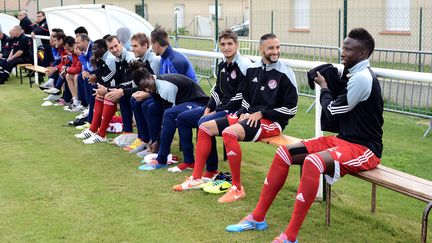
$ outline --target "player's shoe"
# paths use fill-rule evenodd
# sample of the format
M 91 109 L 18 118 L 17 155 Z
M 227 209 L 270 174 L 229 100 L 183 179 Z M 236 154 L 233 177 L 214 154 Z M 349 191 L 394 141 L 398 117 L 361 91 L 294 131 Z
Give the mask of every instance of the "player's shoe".
M 240 190 L 236 189 L 238 188 L 234 185 L 228 190 L 228 192 L 218 199 L 218 202 L 221 203 L 227 203 L 236 201 L 241 199 L 245 197 L 246 195 L 246 194 L 244 189 L 242 185 Z
M 186 163 L 184 162 L 174 167 L 168 168 L 168 171 L 171 172 L 175 173 L 176 172 L 181 172 L 187 170 L 193 170 L 194 166 L 194 163 Z
M 268 228 L 268 226 L 265 220 L 264 220 L 261 222 L 255 221 L 253 218 L 252 214 L 249 214 L 249 215 L 242 219 L 239 223 L 227 226 L 226 229 L 226 231 L 231 232 L 242 232 L 248 230 L 264 230 Z
M 93 136 L 96 133 L 92 132 L 89 128 L 86 128 L 86 129 L 81 132 L 81 133 L 73 135 L 77 138 L 80 139 L 87 139 Z
M 287 238 L 286 234 L 282 233 L 271 242 L 273 243 L 298 243 L 298 242 L 297 238 L 294 242 L 289 241 Z
M 125 146 L 123 149 L 127 151 L 131 151 L 135 149 L 144 144 L 144 143 L 140 138 L 136 138 L 129 146 Z
M 138 169 L 141 170 L 148 171 L 155 170 L 168 167 L 167 166 L 167 164 L 159 164 L 157 160 L 154 159 L 149 162 L 149 163 L 139 166 Z
M 204 187 L 203 190 L 208 193 L 213 194 L 218 194 L 227 192 L 232 185 L 230 182 L 222 180 L 215 180 L 209 185 Z
M 91 144 L 105 142 L 107 141 L 107 138 L 106 137 L 102 137 L 97 134 L 94 134 L 94 135 L 89 138 L 88 138 L 84 140 L 83 141 L 84 144 Z
M 173 186 L 173 190 L 176 191 L 180 191 L 198 189 L 202 189 L 202 185 L 208 182 L 208 180 L 202 179 L 193 179 L 193 176 L 189 176 L 191 177 L 186 177 L 186 179 L 183 183 Z

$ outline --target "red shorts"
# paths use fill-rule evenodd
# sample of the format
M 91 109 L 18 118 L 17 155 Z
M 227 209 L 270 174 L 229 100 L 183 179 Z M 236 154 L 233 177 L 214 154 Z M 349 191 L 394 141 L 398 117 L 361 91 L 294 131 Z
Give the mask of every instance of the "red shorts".
M 281 132 L 282 131 L 281 127 L 278 122 L 273 122 L 267 119 L 263 118 L 259 120 L 259 123 L 257 127 L 250 127 L 250 126 L 246 124 L 247 120 L 247 119 L 240 122 L 238 122 L 238 117 L 234 115 L 227 115 L 226 117 L 228 121 L 229 125 L 234 125 L 232 124 L 239 123 L 244 128 L 245 132 L 245 137 L 244 141 L 251 141 L 255 142 L 265 138 L 276 136 L 278 136 Z
M 324 150 L 329 151 L 335 162 L 335 172 L 333 177 L 326 175 L 326 179 L 329 184 L 332 184 L 342 177 L 347 174 L 352 174 L 373 169 L 380 163 L 380 159 L 369 149 L 365 146 L 353 143 L 340 139 L 335 136 L 326 136 L 303 141 L 308 153 L 316 153 Z

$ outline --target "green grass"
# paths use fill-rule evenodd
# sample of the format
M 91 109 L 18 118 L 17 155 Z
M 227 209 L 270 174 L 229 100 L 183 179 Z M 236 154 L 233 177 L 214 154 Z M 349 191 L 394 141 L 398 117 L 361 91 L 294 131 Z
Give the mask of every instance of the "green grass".
M 244 200 L 226 205 L 217 204 L 218 196 L 208 195 L 201 191 L 173 192 L 170 188 L 175 184 L 181 182 L 188 173 L 172 174 L 164 170 L 147 173 L 138 171 L 139 159 L 109 144 L 84 145 L 72 136 L 79 131 L 73 128 L 64 126 L 74 115 L 56 107 L 41 107 L 43 93 L 36 88 L 31 89 L 26 85 L 19 85 L 17 78 L 0 87 L 0 242 L 93 242 L 97 241 L 112 242 L 269 242 L 285 228 L 289 220 L 299 176 L 298 167 L 291 168 L 290 178 L 266 217 L 270 226 L 267 231 L 230 234 L 223 231 L 226 225 L 236 222 L 253 209 L 259 196 L 261 186 L 276 148 L 260 143 L 243 143 L 242 178 L 248 195 Z M 332 225 L 329 229 L 324 223 L 325 204 L 316 203 L 312 207 L 299 234 L 299 242 L 419 242 L 420 224 L 424 203 L 382 188 L 378 188 L 377 211 L 375 215 L 369 214 L 370 184 L 348 175 L 333 187 Z M 385 113 L 383 164 L 431 180 L 432 180 L 432 153 L 432 136 L 420 139 L 427 126 L 423 120 L 391 113 Z M 313 115 L 304 113 L 312 100 L 300 97 L 299 114 L 291 121 L 285 132 L 294 136 L 309 137 L 313 135 Z M 227 162 L 220 162 L 221 171 L 228 171 Z M 177 139 L 171 148 L 178 154 L 178 144 Z M 201 83 L 208 90 L 207 82 Z

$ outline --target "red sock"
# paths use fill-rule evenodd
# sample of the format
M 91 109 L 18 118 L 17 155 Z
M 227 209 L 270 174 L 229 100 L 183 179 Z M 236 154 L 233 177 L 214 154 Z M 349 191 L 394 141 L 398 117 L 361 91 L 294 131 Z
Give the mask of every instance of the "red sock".
M 101 122 L 104 100 L 103 98 L 96 96 L 95 101 L 95 103 L 93 113 L 93 117 L 91 125 L 89 129 L 93 132 L 95 133 L 97 132 Z
M 194 164 L 193 178 L 196 179 L 201 179 L 203 174 L 204 167 L 206 163 L 206 161 L 211 151 L 212 145 L 212 134 L 208 129 L 203 126 L 200 126 L 198 132 L 198 137 L 196 147 L 195 166 Z
M 115 114 L 117 110 L 117 104 L 112 102 L 113 101 L 105 100 L 104 101 L 104 106 L 102 115 L 102 119 L 101 124 L 98 131 L 98 135 L 102 137 L 105 137 L 106 135 L 106 131 L 112 118 Z
M 289 224 L 285 231 L 285 233 L 290 241 L 295 241 L 298 233 L 305 218 L 316 196 L 319 186 L 320 174 L 325 171 L 325 164 L 323 160 L 320 155 L 316 154 L 309 154 L 305 159 L 303 165 L 302 177 L 301 178 L 291 219 Z
M 203 177 L 212 178 L 219 173 L 216 169 L 215 171 L 206 171 L 203 176 Z
M 290 154 L 285 146 L 280 146 L 277 150 L 272 163 L 270 169 L 264 182 L 264 185 L 261 192 L 259 201 L 255 209 L 252 213 L 254 220 L 259 221 L 263 221 L 268 210 L 275 198 L 277 194 L 280 190 L 284 184 L 288 175 L 289 169 L 292 159 Z
M 232 176 L 232 184 L 237 187 L 238 190 L 242 189 L 241 188 L 240 176 L 241 170 L 241 159 L 242 157 L 241 152 L 241 148 L 239 143 L 237 134 L 235 132 L 228 130 L 226 130 L 222 132 L 222 136 L 224 144 L 226 149 L 226 153 L 228 160 L 228 161 Z

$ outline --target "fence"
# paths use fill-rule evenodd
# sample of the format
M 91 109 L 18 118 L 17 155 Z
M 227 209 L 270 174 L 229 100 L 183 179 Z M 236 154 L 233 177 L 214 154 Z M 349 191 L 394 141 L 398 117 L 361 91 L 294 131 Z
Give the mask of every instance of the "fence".
M 429 58 L 432 54 L 428 52 L 421 52 L 377 49 L 371 57 L 372 66 L 379 71 L 383 97 L 385 102 L 385 109 L 389 111 L 430 119 L 429 129 L 425 132 L 424 137 L 429 133 L 432 127 L 432 74 L 421 73 L 417 72 L 400 71 L 398 68 L 407 67 L 407 61 L 396 62 L 396 58 L 397 54 L 403 54 L 407 57 L 413 57 L 412 71 L 416 71 L 419 66 L 414 65 L 419 61 L 418 57 Z M 281 43 L 281 58 L 292 60 L 291 66 L 296 74 L 297 81 L 300 95 L 311 97 L 315 97 L 315 91 L 310 89 L 307 80 L 306 72 L 309 70 L 304 67 L 312 67 L 324 62 L 331 63 L 340 63 L 340 57 L 341 49 L 337 47 L 304 45 Z M 177 38 L 184 41 L 177 41 L 179 47 L 184 48 L 183 53 L 187 54 L 194 65 L 198 74 L 209 78 L 209 75 L 215 73 L 215 69 L 218 58 L 209 51 L 205 49 L 213 44 L 211 39 L 207 38 L 201 39 L 194 44 L 193 40 L 198 39 L 182 36 Z M 259 41 L 245 40 L 240 40 L 240 50 L 243 55 L 255 57 L 260 55 L 258 49 Z M 198 55 L 192 54 L 197 50 L 205 50 Z M 202 42 L 208 43 L 205 46 Z M 423 78 L 417 78 L 423 76 Z

